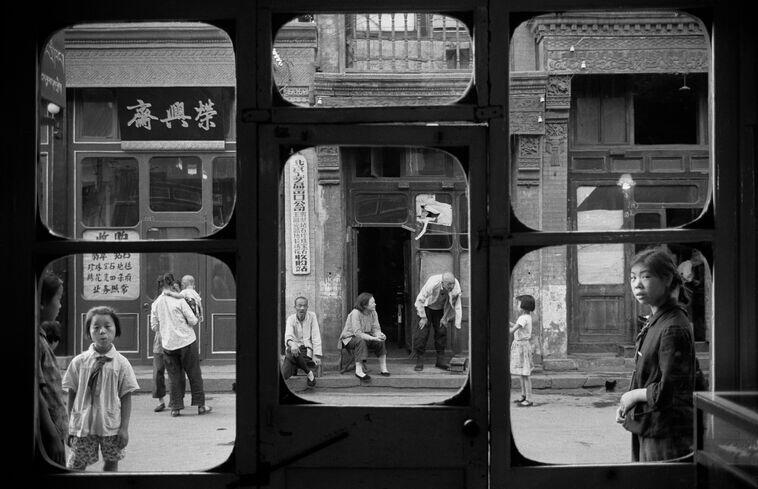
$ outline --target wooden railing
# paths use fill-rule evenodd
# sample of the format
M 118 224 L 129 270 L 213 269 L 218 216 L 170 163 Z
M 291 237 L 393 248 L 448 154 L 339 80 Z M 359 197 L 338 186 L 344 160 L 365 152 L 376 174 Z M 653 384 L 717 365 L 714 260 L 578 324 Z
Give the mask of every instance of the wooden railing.
M 358 14 L 346 16 L 346 67 L 348 71 L 367 72 L 425 72 L 472 71 L 472 43 L 467 27 L 461 22 L 454 18 L 433 14 L 399 13 L 397 14 Z

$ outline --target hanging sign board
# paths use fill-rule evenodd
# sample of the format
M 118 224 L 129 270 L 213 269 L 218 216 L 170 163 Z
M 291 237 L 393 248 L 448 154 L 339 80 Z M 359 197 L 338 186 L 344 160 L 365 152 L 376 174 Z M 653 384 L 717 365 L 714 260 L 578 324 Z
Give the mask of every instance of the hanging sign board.
M 297 275 L 310 274 L 309 224 L 307 160 L 299 153 L 289 158 L 288 162 L 290 169 L 289 189 L 290 199 L 291 239 L 292 267 L 292 273 Z
M 139 255 L 134 253 L 91 253 L 84 255 L 82 262 L 83 286 L 82 294 L 84 299 L 92 301 L 104 300 L 108 301 L 121 300 L 134 300 L 139 298 L 140 290 L 140 264 Z M 133 230 L 88 230 L 83 233 L 83 239 L 97 241 L 131 241 L 140 239 L 138 232 Z
M 65 60 L 65 35 L 63 29 L 52 37 L 46 46 L 41 58 L 40 65 L 40 94 L 43 99 L 54 103 L 60 107 L 66 107 Z
M 223 112 L 224 108 L 229 105 L 224 103 L 224 87 L 143 87 L 141 88 L 122 88 L 117 90 L 118 118 L 122 141 L 164 141 L 187 140 L 195 141 L 224 140 L 225 131 L 223 121 L 226 116 Z

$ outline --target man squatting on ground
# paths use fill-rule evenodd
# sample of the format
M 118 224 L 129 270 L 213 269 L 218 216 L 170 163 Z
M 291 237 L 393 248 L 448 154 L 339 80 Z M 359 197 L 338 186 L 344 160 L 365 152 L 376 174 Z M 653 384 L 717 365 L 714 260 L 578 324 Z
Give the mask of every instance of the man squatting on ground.
M 282 365 L 283 378 L 288 379 L 300 369 L 307 373 L 307 383 L 309 387 L 315 386 L 316 382 L 313 368 L 321 363 L 322 350 L 319 325 L 315 313 L 308 311 L 308 299 L 302 296 L 295 299 L 295 307 L 296 313 L 289 316 L 286 321 L 285 332 L 285 358 Z

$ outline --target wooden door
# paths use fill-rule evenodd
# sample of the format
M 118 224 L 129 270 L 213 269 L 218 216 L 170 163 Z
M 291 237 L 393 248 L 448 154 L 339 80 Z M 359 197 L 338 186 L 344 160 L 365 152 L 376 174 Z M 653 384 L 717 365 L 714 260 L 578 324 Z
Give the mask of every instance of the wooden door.
M 569 247 L 568 296 L 570 300 L 568 336 L 568 353 L 617 352 L 619 345 L 631 341 L 630 319 L 631 312 L 626 276 L 626 265 L 630 251 L 625 243 L 611 244 L 582 244 Z M 622 229 L 628 227 L 629 215 L 629 200 L 624 191 L 614 182 L 592 182 L 572 182 L 571 187 L 571 215 L 574 229 L 582 231 Z

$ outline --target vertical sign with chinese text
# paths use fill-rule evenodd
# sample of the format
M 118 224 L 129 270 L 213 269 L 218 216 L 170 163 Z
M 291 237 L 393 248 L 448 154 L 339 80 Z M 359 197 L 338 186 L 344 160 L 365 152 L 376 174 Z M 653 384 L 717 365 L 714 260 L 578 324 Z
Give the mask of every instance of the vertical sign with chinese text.
M 95 301 L 100 300 L 131 300 L 138 299 L 140 294 L 140 263 L 138 254 L 130 253 L 90 253 L 84 255 L 82 267 L 83 279 L 82 283 L 83 288 L 82 295 L 85 300 Z M 83 233 L 83 239 L 97 241 L 131 241 L 139 239 L 138 233 L 133 230 L 88 230 Z
M 61 107 L 66 107 L 66 96 L 65 57 L 65 39 L 64 30 L 61 30 L 52 37 L 46 46 L 40 61 L 40 94 L 42 98 L 54 103 Z
M 301 154 L 296 154 L 288 160 L 290 168 L 290 198 L 292 265 L 292 273 L 297 275 L 310 274 L 309 216 L 308 205 L 308 189 L 307 160 Z

